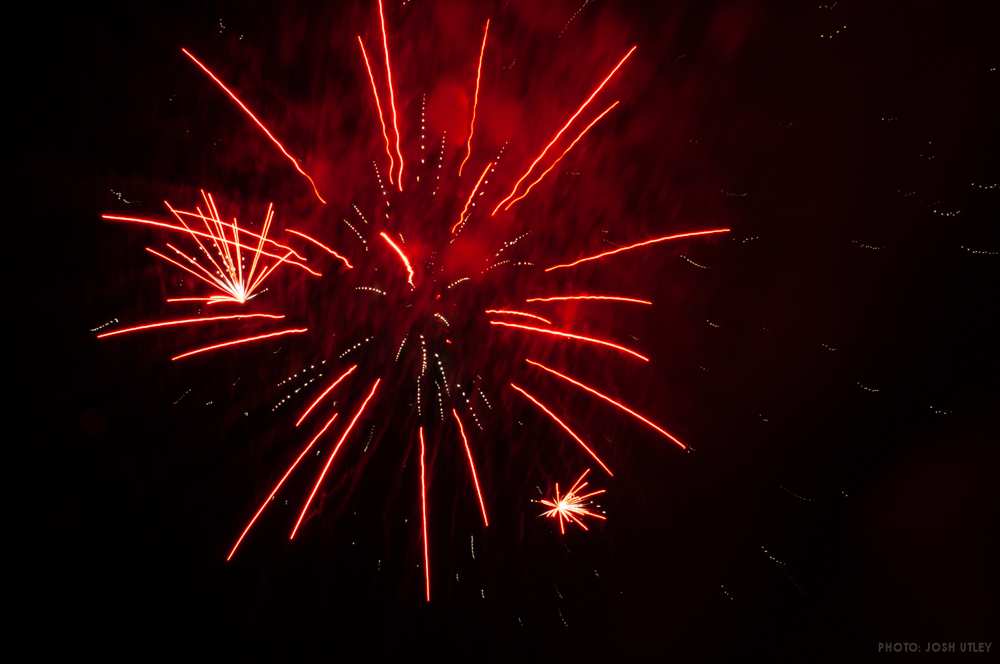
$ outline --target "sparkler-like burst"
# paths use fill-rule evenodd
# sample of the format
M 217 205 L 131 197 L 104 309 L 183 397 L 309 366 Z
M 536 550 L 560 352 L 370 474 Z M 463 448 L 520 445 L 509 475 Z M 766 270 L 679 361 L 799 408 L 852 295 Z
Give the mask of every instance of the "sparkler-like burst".
M 429 489 L 433 473 L 431 447 L 455 454 L 467 468 L 473 503 L 485 529 L 490 523 L 489 481 L 477 468 L 489 448 L 474 431 L 485 432 L 480 409 L 491 407 L 483 390 L 484 383 L 509 394 L 546 417 L 582 454 L 611 478 L 612 470 L 572 422 L 573 413 L 559 412 L 534 384 L 519 385 L 496 358 L 507 357 L 508 341 L 571 346 L 601 357 L 646 366 L 652 359 L 638 349 L 567 321 L 560 305 L 648 307 L 654 302 L 637 294 L 519 290 L 528 275 L 540 276 L 668 242 L 715 237 L 729 228 L 698 229 L 646 239 L 565 262 L 564 256 L 543 256 L 540 264 L 515 254 L 526 233 L 505 242 L 495 252 L 478 255 L 468 247 L 482 244 L 475 227 L 509 223 L 510 209 L 533 193 L 573 150 L 620 102 L 605 103 L 596 113 L 593 105 L 637 52 L 633 45 L 596 77 L 597 81 L 502 197 L 490 207 L 479 203 L 499 194 L 490 187 L 503 153 L 480 156 L 475 137 L 484 63 L 489 54 L 489 19 L 484 23 L 471 94 L 473 100 L 462 154 L 445 163 L 443 147 L 436 164 L 426 166 L 422 133 L 421 158 L 407 167 L 406 119 L 398 109 L 399 89 L 394 79 L 386 14 L 378 1 L 379 36 L 368 42 L 357 34 L 361 80 L 370 91 L 374 118 L 382 137 L 387 188 L 375 166 L 382 197 L 380 211 L 370 220 L 355 206 L 356 224 L 343 220 L 359 244 L 350 249 L 337 245 L 329 228 L 310 234 L 286 225 L 274 234 L 276 207 L 270 204 L 255 230 L 221 213 L 212 194 L 203 192 L 192 210 L 165 205 L 171 217 L 162 219 L 108 213 L 104 220 L 154 228 L 186 241 L 184 249 L 171 242 L 146 251 L 190 278 L 205 291 L 167 297 L 168 304 L 244 308 L 265 297 L 268 281 L 305 279 L 337 289 L 338 302 L 351 303 L 351 313 L 336 323 L 362 339 L 339 357 L 357 351 L 358 359 L 342 366 L 297 415 L 293 427 L 318 422 L 232 543 L 225 558 L 230 561 L 309 454 L 329 447 L 288 535 L 293 540 L 306 523 L 341 452 L 362 420 L 374 420 L 376 411 L 402 419 L 416 434 L 402 445 L 419 444 L 419 497 L 426 600 L 431 596 L 431 548 L 428 539 Z M 188 327 L 239 326 L 239 332 L 207 338 L 208 344 L 173 355 L 175 361 L 297 334 L 301 343 L 330 332 L 315 310 L 302 314 L 308 324 L 248 330 L 246 326 L 284 321 L 288 313 L 246 313 L 190 316 L 133 325 L 101 333 L 99 338 Z M 545 376 L 614 408 L 685 451 L 687 443 L 619 399 L 572 376 L 573 368 L 556 368 L 536 359 L 524 358 L 525 381 Z M 319 205 L 327 205 L 315 180 L 225 78 L 185 48 L 182 52 L 249 120 L 305 180 Z M 606 518 L 589 510 L 589 500 L 604 490 L 583 493 L 588 468 L 566 493 L 540 502 L 550 508 L 542 515 L 585 528 L 583 518 Z M 348 407 L 334 411 L 332 393 L 344 394 Z M 444 191 L 438 172 L 448 166 Z M 413 409 L 399 407 L 413 396 Z

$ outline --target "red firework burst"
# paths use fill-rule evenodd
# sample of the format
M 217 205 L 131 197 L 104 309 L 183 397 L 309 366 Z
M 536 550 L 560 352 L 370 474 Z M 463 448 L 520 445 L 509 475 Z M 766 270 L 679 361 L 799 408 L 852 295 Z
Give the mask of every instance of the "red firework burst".
M 526 295 L 488 285 L 494 269 L 523 269 L 530 275 L 568 269 L 667 242 L 716 236 L 729 228 L 700 229 L 643 239 L 619 248 L 590 255 L 537 269 L 532 262 L 502 256 L 525 236 L 508 241 L 478 267 L 454 280 L 447 276 L 442 256 L 475 223 L 490 223 L 530 195 L 620 102 L 615 100 L 595 113 L 592 106 L 637 51 L 633 45 L 607 68 L 487 216 L 477 204 L 485 194 L 502 155 L 493 155 L 468 171 L 475 183 L 460 179 L 467 162 L 477 160 L 474 144 L 484 60 L 489 53 L 489 19 L 484 23 L 471 94 L 473 98 L 461 157 L 453 165 L 453 189 L 438 197 L 440 174 L 430 179 L 417 163 L 407 169 L 385 12 L 378 1 L 380 57 L 371 57 L 362 35 L 358 35 L 359 58 L 384 146 L 388 189 L 381 186 L 385 212 L 371 223 L 357 210 L 362 230 L 344 221 L 363 244 L 363 256 L 331 246 L 323 232 L 319 238 L 288 226 L 282 229 L 287 245 L 270 236 L 276 207 L 269 205 L 256 231 L 222 216 L 212 195 L 205 192 L 192 210 L 180 210 L 166 203 L 171 220 L 113 214 L 102 215 L 105 220 L 148 226 L 174 234 L 191 244 L 186 251 L 168 242 L 163 251 L 147 247 L 150 253 L 208 289 L 206 294 L 166 298 L 169 303 L 244 306 L 266 293 L 265 284 L 279 274 L 287 280 L 322 277 L 318 267 L 338 272 L 348 287 L 342 297 L 367 298 L 347 324 L 379 330 L 376 348 L 365 361 L 346 366 L 302 411 L 293 425 L 298 428 L 314 413 L 321 413 L 336 388 L 360 380 L 349 393 L 357 398 L 345 419 L 327 409 L 318 428 L 276 481 L 226 553 L 231 560 L 263 514 L 306 457 L 335 425 L 342 426 L 290 530 L 290 540 L 299 533 L 339 454 L 359 422 L 396 391 L 414 389 L 419 450 L 419 493 L 426 601 L 430 601 L 431 581 L 427 491 L 431 469 L 427 457 L 425 390 L 435 387 L 439 421 L 450 410 L 457 453 L 466 465 L 473 490 L 470 499 L 480 512 L 484 529 L 489 526 L 489 499 L 475 461 L 483 454 L 467 433 L 463 413 L 481 430 L 475 402 L 460 386 L 477 369 L 448 361 L 448 346 L 486 344 L 492 355 L 504 339 L 517 336 L 614 356 L 645 365 L 651 357 L 605 336 L 553 322 L 559 312 L 521 311 L 514 302 L 542 306 L 570 302 L 592 306 L 653 305 L 641 296 L 572 291 Z M 234 89 L 189 50 L 180 50 L 223 92 L 308 183 L 316 200 L 327 205 L 314 179 Z M 99 334 L 99 338 L 185 326 L 204 327 L 283 320 L 286 313 L 252 313 L 177 318 L 134 325 Z M 587 469 L 565 494 L 539 501 L 551 509 L 542 514 L 558 520 L 562 532 L 569 521 L 585 529 L 583 518 L 606 518 L 587 509 L 589 499 L 605 491 L 584 492 Z M 687 445 L 660 425 L 614 397 L 538 360 L 525 359 L 526 365 L 613 406 L 685 450 Z M 591 460 L 611 477 L 612 471 L 589 442 L 559 413 L 529 390 L 503 377 L 495 386 L 506 386 L 556 425 Z M 308 327 L 250 330 L 172 356 L 176 360 L 310 332 Z M 402 214 L 390 215 L 389 210 L 424 210 L 432 199 L 450 198 L 453 206 L 435 227 L 403 228 Z M 443 151 L 436 168 L 444 166 Z M 420 239 L 407 244 L 406 235 Z

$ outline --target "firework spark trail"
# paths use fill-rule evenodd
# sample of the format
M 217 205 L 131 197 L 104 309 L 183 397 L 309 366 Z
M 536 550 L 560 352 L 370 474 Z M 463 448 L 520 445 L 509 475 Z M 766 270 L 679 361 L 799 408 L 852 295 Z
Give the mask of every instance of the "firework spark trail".
M 224 320 L 247 319 L 263 318 L 270 319 L 283 319 L 285 315 L 261 313 L 252 313 L 250 314 L 237 314 L 170 320 L 142 324 L 131 327 L 118 329 L 96 335 L 96 338 L 100 339 L 145 330 L 176 326 L 205 323 Z
M 527 196 L 534 187 L 544 179 L 546 175 L 552 171 L 582 138 L 588 133 L 591 128 L 620 103 L 619 101 L 615 101 L 588 124 L 564 150 L 545 170 L 541 172 L 535 180 L 530 183 L 521 195 L 511 200 L 504 208 L 505 211 L 509 210 L 512 206 Z
M 588 530 L 582 519 L 587 516 L 605 520 L 605 516 L 589 511 L 587 501 L 592 497 L 603 494 L 606 490 L 598 490 L 582 495 L 578 493 L 586 487 L 588 483 L 583 481 L 590 469 L 583 472 L 567 493 L 560 497 L 558 483 L 555 484 L 555 500 L 544 499 L 536 501 L 550 508 L 539 516 L 558 519 L 561 534 L 565 535 L 565 524 L 572 521 L 578 525 L 584 530 Z
M 171 358 L 174 361 L 222 348 L 250 343 L 255 341 L 292 334 L 306 333 L 308 328 L 293 328 L 264 334 L 231 340 L 204 347 L 197 348 L 192 350 L 175 356 Z
M 682 449 L 687 450 L 688 446 L 676 437 L 652 421 L 638 413 L 622 403 L 602 393 L 596 389 L 581 382 L 567 375 L 531 359 L 526 359 L 526 362 L 562 379 L 602 399 L 628 414 L 643 422 L 667 438 Z
M 354 415 L 330 454 L 313 487 L 305 503 L 291 532 L 289 539 L 294 539 L 310 506 L 324 479 L 336 455 L 377 390 L 381 380 L 381 377 L 375 381 L 366 397 Z
M 400 146 L 400 135 L 395 100 L 393 81 L 385 23 L 382 0 L 378 0 L 378 6 L 386 70 L 386 75 L 388 84 L 390 99 L 390 105 L 392 112 L 393 125 L 395 134 L 395 144 L 396 152 L 399 162 L 399 169 L 397 179 L 397 185 L 400 192 L 403 192 L 403 179 L 404 161 Z
M 609 301 L 630 303 L 646 305 L 653 305 L 652 301 L 643 299 L 624 296 L 600 295 L 564 295 L 562 296 L 553 296 L 529 298 L 525 300 L 526 303 L 541 302 L 576 301 L 576 300 L 591 301 Z
M 353 266 L 346 257 L 345 257 L 318 240 L 304 233 L 294 229 L 290 229 L 286 228 L 285 231 L 300 237 L 314 244 L 333 256 L 344 263 L 345 266 L 349 269 L 353 269 Z
M 519 386 L 513 383 L 509 383 L 511 387 L 520 393 L 529 400 L 553 420 L 577 442 L 601 467 L 609 476 L 613 476 L 612 471 L 575 431 L 574 431 L 552 411 L 535 397 Z
M 460 178 L 464 166 L 471 155 L 471 146 L 475 124 L 479 93 L 482 64 L 485 50 L 490 22 L 488 18 L 485 25 L 477 69 L 474 97 L 468 137 L 466 144 L 466 153 L 458 169 L 458 175 Z
M 627 347 L 608 341 L 596 338 L 579 335 L 559 330 L 550 329 L 524 325 L 521 324 L 490 320 L 489 324 L 513 328 L 571 339 L 608 347 L 633 356 L 645 362 L 649 362 L 649 358 Z
M 229 244 L 236 244 L 233 240 L 226 238 L 218 238 L 208 233 L 163 222 L 144 218 L 107 214 L 102 214 L 100 218 L 111 221 L 134 223 L 168 229 L 191 235 L 195 235 Z M 287 260 L 288 264 L 295 266 L 308 272 L 314 276 L 320 277 L 322 274 L 295 260 Z M 261 250 L 261 255 L 280 260 L 281 256 Z M 256 252 L 256 248 L 241 243 L 240 247 Z
M 514 310 L 500 309 L 487 309 L 483 313 L 498 315 L 506 315 L 526 317 L 551 325 L 551 321 L 542 317 L 531 313 Z
M 616 65 L 600 84 L 594 89 L 590 95 L 570 118 L 554 136 L 521 177 L 515 184 L 508 196 L 499 202 L 491 214 L 492 217 L 500 208 L 506 204 L 516 195 L 518 188 L 545 156 L 549 150 L 576 119 L 585 109 L 635 51 L 638 46 L 633 46 L 619 61 Z
M 197 264 L 189 257 L 176 250 L 173 246 L 168 244 L 167 246 L 181 255 L 207 274 L 207 278 L 178 262 L 149 247 L 144 248 L 147 252 L 187 272 L 205 283 L 226 293 L 228 298 L 236 302 L 242 302 L 241 298 L 237 291 L 230 285 L 220 281 L 215 276 L 208 273 L 204 268 Z
M 300 426 L 314 408 L 341 382 L 351 374 L 357 367 L 357 365 L 353 365 L 337 378 L 310 404 L 303 412 L 295 423 L 295 427 Z
M 300 174 L 307 179 L 311 186 L 317 199 L 325 205 L 325 201 L 319 192 L 313 179 L 302 167 L 297 159 L 287 151 L 281 143 L 262 122 L 226 84 L 221 81 L 212 71 L 184 47 L 180 50 L 189 58 L 221 88 L 252 120 L 291 163 Z
M 431 595 L 430 590 L 430 575 L 428 529 L 428 522 L 426 496 L 426 478 L 425 455 L 425 447 L 423 431 L 423 427 L 421 425 L 418 430 L 419 434 L 420 468 L 421 515 L 422 517 L 422 537 L 424 564 L 425 584 L 425 596 L 426 602 L 430 602 Z
M 400 259 L 406 269 L 408 276 L 407 281 L 411 288 L 414 288 L 414 271 L 409 259 L 403 251 L 392 239 L 385 231 L 380 232 L 380 237 L 393 249 Z
M 545 273 L 559 269 L 571 268 L 583 263 L 597 260 L 624 252 L 650 245 L 664 242 L 692 237 L 704 236 L 730 232 L 731 228 L 721 228 L 688 232 L 653 238 L 629 245 L 590 256 L 580 258 L 570 263 L 554 265 L 545 269 Z
M 489 162 L 485 167 L 478 179 L 469 195 L 461 212 L 460 213 L 456 222 L 452 227 L 450 232 L 454 235 L 456 231 L 463 222 L 474 197 L 485 177 L 493 165 L 494 162 Z
M 489 526 L 488 516 L 475 465 L 470 446 L 465 433 L 463 424 L 456 410 L 453 407 L 452 414 L 457 424 L 459 433 L 464 446 L 469 465 L 471 475 L 478 499 L 485 527 Z
M 388 171 L 390 184 L 394 184 L 394 175 L 395 163 L 391 152 L 391 148 L 377 87 L 367 54 L 363 41 L 359 35 L 356 35 L 371 85 L 377 112 L 385 144 L 385 148 L 389 163 Z
M 280 489 L 306 455 L 337 418 L 339 413 L 334 413 L 303 449 L 276 484 L 242 531 L 226 557 L 227 562 L 231 560 L 242 542 L 266 508 L 274 498 Z

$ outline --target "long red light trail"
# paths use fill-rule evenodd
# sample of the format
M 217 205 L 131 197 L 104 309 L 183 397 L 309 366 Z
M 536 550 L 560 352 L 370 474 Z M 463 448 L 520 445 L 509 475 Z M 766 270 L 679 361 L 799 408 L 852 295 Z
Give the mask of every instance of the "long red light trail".
M 339 384 L 357 368 L 357 365 L 353 365 L 332 382 L 303 412 L 295 423 L 297 428 L 306 418 L 315 407 Z
M 570 263 L 554 265 L 545 269 L 546 273 L 554 270 L 574 267 L 583 263 L 599 260 L 613 255 L 647 246 L 664 242 L 687 238 L 711 235 L 730 232 L 731 228 L 720 228 L 698 231 L 688 232 L 658 237 L 646 240 L 629 245 L 590 256 L 583 257 Z
M 613 476 L 612 471 L 575 431 L 572 429 L 552 411 L 535 397 L 519 386 L 514 383 L 510 383 L 511 387 L 520 393 L 546 414 L 574 439 L 601 467 L 609 476 Z
M 408 257 L 403 251 L 392 239 L 385 231 L 380 232 L 380 237 L 393 249 L 400 259 L 406 269 L 408 276 L 407 281 L 411 288 L 414 288 L 414 271 Z
M 272 319 L 282 319 L 286 316 L 278 314 L 252 313 L 246 314 L 223 315 L 162 321 L 137 325 L 132 327 L 118 329 L 96 335 L 96 338 L 100 339 L 139 331 L 176 326 L 198 324 L 224 320 L 253 319 L 259 318 Z
M 525 359 L 528 364 L 535 366 L 600 398 L 644 423 L 667 438 L 682 449 L 688 449 L 687 445 L 657 424 L 620 402 L 590 386 L 556 370 L 531 359 Z
M 599 295 L 564 295 L 562 296 L 554 296 L 530 298 L 525 300 L 526 303 L 541 302 L 578 301 L 610 301 L 648 305 L 652 305 L 653 301 L 625 296 Z
M 535 327 L 514 323 L 490 320 L 490 324 L 513 328 L 576 340 L 608 347 L 633 356 L 645 362 L 649 362 L 649 358 L 627 347 L 605 340 L 571 333 L 559 330 Z
M 212 71 L 184 47 L 180 50 L 189 58 L 221 88 L 250 118 L 292 164 L 297 171 L 308 180 L 317 199 L 325 205 L 325 201 L 319 192 L 313 179 L 301 166 L 298 160 L 292 155 L 287 150 L 263 123 L 226 84 L 221 81 Z
M 493 162 L 489 162 L 485 167 L 475 184 L 466 201 L 462 211 L 461 211 L 456 222 L 452 227 L 450 231 L 453 235 L 462 223 L 475 195 L 479 188 L 483 180 L 493 165 Z
M 390 184 L 395 184 L 394 176 L 395 164 L 391 151 L 390 143 L 385 122 L 377 87 L 371 67 L 363 41 L 358 34 L 357 38 L 363 59 L 371 85 L 372 91 L 381 128 L 384 139 L 386 153 L 389 161 L 388 176 Z
M 263 243 L 272 245 L 282 250 L 291 252 L 298 260 L 305 261 L 306 257 L 298 253 L 291 247 L 280 243 L 267 236 L 267 229 L 273 216 L 273 206 L 269 204 L 268 212 L 265 216 L 264 230 L 260 234 L 246 228 L 231 224 L 222 220 L 212 220 L 222 226 L 237 230 L 239 234 L 244 234 L 259 240 Z M 184 216 L 206 220 L 206 216 L 184 210 L 174 209 L 169 202 L 163 201 L 169 210 L 176 216 Z
M 344 263 L 345 266 L 349 269 L 353 269 L 353 266 L 346 257 L 345 257 L 318 240 L 304 233 L 294 229 L 287 229 L 286 227 L 285 231 L 300 237 L 314 244 Z
M 250 343 L 261 340 L 293 334 L 305 333 L 309 330 L 306 328 L 294 328 L 274 332 L 231 340 L 195 349 L 175 356 L 171 358 L 174 361 L 200 354 L 223 348 Z
M 534 187 L 544 179 L 546 175 L 552 171 L 582 138 L 588 133 L 591 128 L 620 103 L 619 101 L 615 101 L 588 124 L 547 168 L 538 175 L 538 177 L 527 186 L 521 195 L 511 200 L 504 208 L 505 211 L 509 210 L 512 206 L 527 196 Z
M 463 424 L 456 410 L 453 407 L 452 414 L 457 424 L 459 433 L 464 446 L 470 470 L 471 475 L 479 503 L 484 524 L 487 528 L 489 525 L 488 517 L 484 499 L 479 482 L 475 464 L 469 443 L 466 436 Z
M 492 217 L 498 210 L 515 196 L 518 188 L 562 135 L 591 102 L 635 51 L 638 46 L 633 46 L 619 61 L 616 65 L 600 84 L 594 89 L 590 95 L 580 106 L 577 110 L 554 136 L 521 177 L 515 184 L 508 196 L 499 202 L 491 214 Z
M 425 599 L 429 603 L 431 598 L 430 585 L 430 566 L 428 532 L 428 517 L 426 495 L 426 477 L 425 454 L 425 445 L 423 432 L 423 428 L 421 425 L 418 430 L 419 434 L 420 470 L 420 481 L 421 503 L 423 556 L 424 558 L 425 590 Z
M 516 310 L 498 309 L 487 309 L 483 313 L 498 315 L 507 315 L 525 317 L 537 320 L 546 324 L 552 325 L 551 321 L 543 317 L 530 313 Z
M 327 421 L 316 435 L 307 444 L 275 485 L 270 493 L 247 524 L 232 547 L 226 558 L 227 562 L 231 560 L 242 542 L 263 512 L 273 499 L 288 478 L 306 455 L 338 417 L 338 413 L 334 413 Z
M 475 124 L 479 93 L 482 64 L 486 45 L 490 21 L 488 18 L 485 25 L 477 69 L 474 97 L 471 117 L 469 131 L 466 144 L 466 153 L 458 169 L 458 175 L 461 176 L 463 168 L 471 154 L 471 146 Z
M 294 539 L 300 526 L 336 455 L 375 393 L 382 379 L 378 378 L 374 383 L 368 394 L 354 415 L 330 454 L 313 487 L 305 503 L 291 532 L 289 539 Z
M 395 144 L 396 152 L 399 162 L 399 167 L 397 179 L 398 191 L 403 192 L 403 177 L 404 161 L 400 146 L 400 134 L 395 101 L 393 81 L 383 9 L 382 0 L 378 0 L 378 6 L 386 70 L 386 75 L 388 84 L 390 99 L 390 105 L 392 112 L 393 125 L 395 134 Z

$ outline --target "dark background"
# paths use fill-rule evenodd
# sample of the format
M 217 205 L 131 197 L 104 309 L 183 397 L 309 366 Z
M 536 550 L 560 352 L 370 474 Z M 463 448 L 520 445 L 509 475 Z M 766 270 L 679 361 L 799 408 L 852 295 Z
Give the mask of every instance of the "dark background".
M 30 179 L 23 229 L 36 262 L 17 263 L 29 351 L 14 360 L 31 364 L 23 386 L 30 425 L 8 442 L 38 455 L 21 501 L 42 518 L 26 580 L 33 589 L 28 619 L 53 635 L 42 648 L 76 645 L 140 657 L 163 649 L 194 658 L 216 652 L 250 659 L 359 656 L 496 658 L 657 656 L 696 660 L 743 656 L 812 661 L 875 656 L 877 641 L 994 641 L 995 629 L 995 502 L 997 383 L 996 289 L 1000 267 L 998 135 L 1000 59 L 989 2 L 698 3 L 661 10 L 597 0 L 574 20 L 610 6 L 634 32 L 653 71 L 693 84 L 701 115 L 691 134 L 716 166 L 713 181 L 696 185 L 714 192 L 734 227 L 733 238 L 712 255 L 712 276 L 692 290 L 670 322 L 696 339 L 670 379 L 682 382 L 699 453 L 678 461 L 633 464 L 607 527 L 561 544 L 534 522 L 516 538 L 475 536 L 477 560 L 469 561 L 468 524 L 440 533 L 440 576 L 461 570 L 462 581 L 441 580 L 433 604 L 423 606 L 413 537 L 383 534 L 379 510 L 358 510 L 380 487 L 365 489 L 310 539 L 288 548 L 282 525 L 264 524 L 234 566 L 221 563 L 224 551 L 271 468 L 241 447 L 257 430 L 278 391 L 263 396 L 249 425 L 221 405 L 205 405 L 231 376 L 196 381 L 133 344 L 122 350 L 99 345 L 88 330 L 114 317 L 134 316 L 140 254 L 96 218 L 115 203 L 108 191 L 129 182 L 130 158 L 142 175 L 158 170 L 145 144 L 161 144 L 154 112 L 178 68 L 177 45 L 206 43 L 222 22 L 264 52 L 278 13 L 311 11 L 233 4 L 145 8 L 107 5 L 84 16 L 52 15 L 37 23 L 45 38 L 24 44 L 19 68 L 35 100 L 12 131 L 26 130 L 30 147 L 19 167 Z M 667 266 L 678 280 L 693 270 L 676 255 Z M 659 39 L 660 11 L 670 15 L 672 40 Z M 349 4 L 351 18 L 370 9 Z

